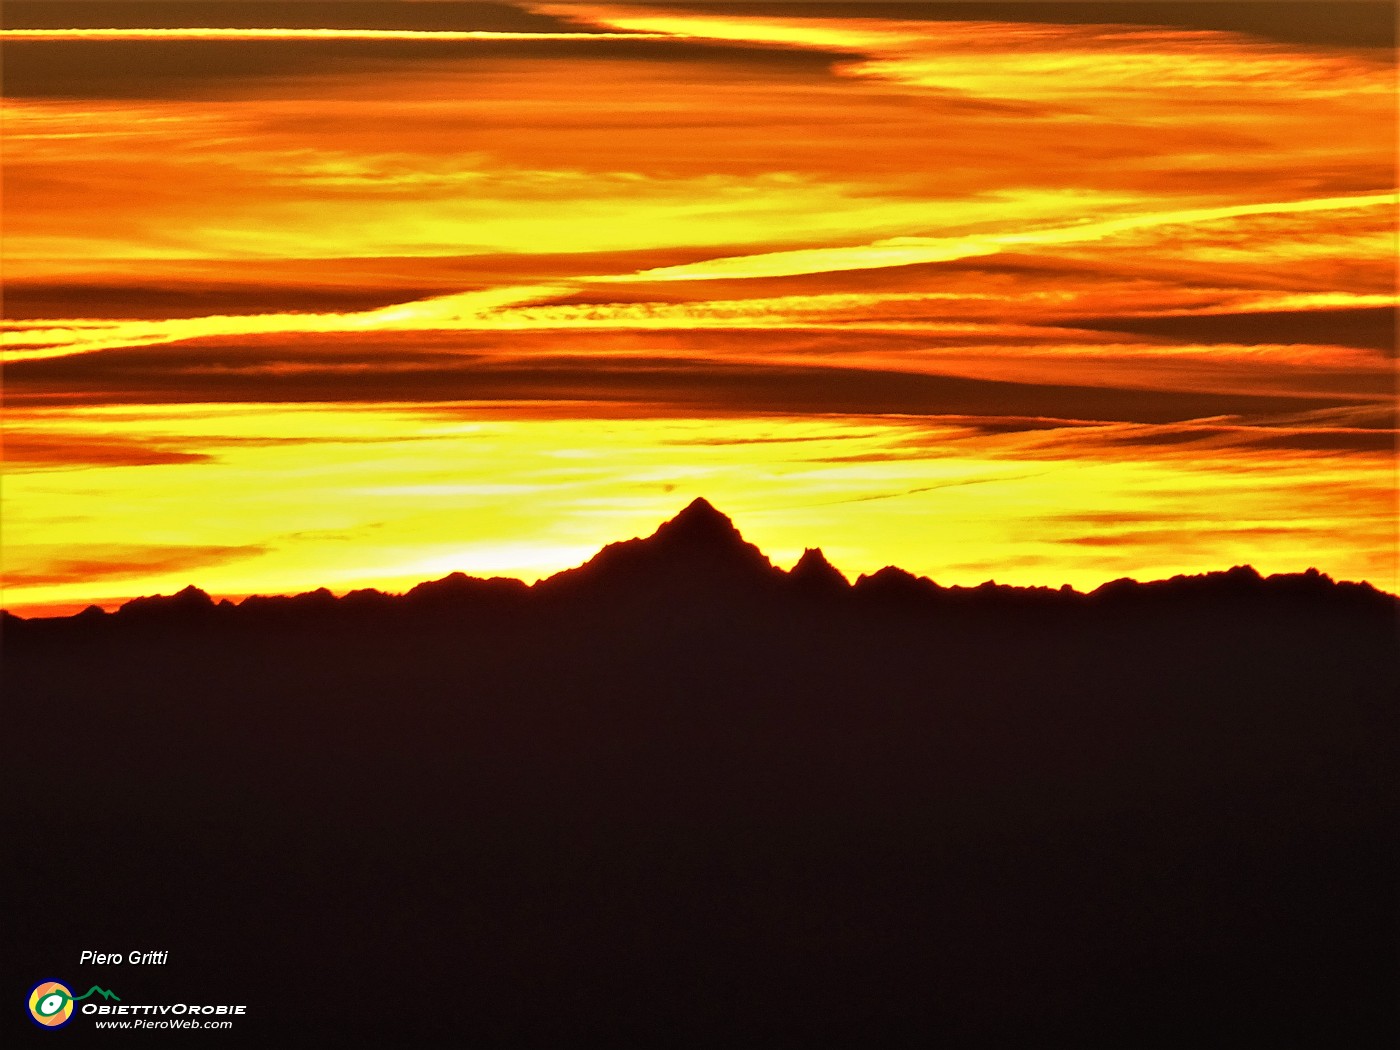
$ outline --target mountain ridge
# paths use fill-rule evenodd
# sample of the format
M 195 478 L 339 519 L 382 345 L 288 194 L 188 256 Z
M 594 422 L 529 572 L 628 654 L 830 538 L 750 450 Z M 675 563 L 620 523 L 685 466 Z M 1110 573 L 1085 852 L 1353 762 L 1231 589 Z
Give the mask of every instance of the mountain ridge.
M 1265 579 L 1249 567 L 1149 584 L 1124 581 L 1093 591 L 944 586 L 891 567 L 850 583 L 813 547 L 788 572 L 775 568 L 710 507 L 683 520 L 608 549 L 550 585 L 450 574 L 394 598 L 371 590 L 217 601 L 196 588 L 66 620 L 9 621 L 0 635 L 10 750 L 0 772 L 11 867 L 6 924 L 17 988 L 35 961 L 104 929 L 113 942 L 170 946 L 192 986 L 250 1005 L 245 1041 L 270 1041 L 309 1022 L 311 1043 L 529 1046 L 750 1044 L 986 1047 L 1196 1045 L 1228 1038 L 1285 1046 L 1394 1044 L 1400 791 L 1395 772 L 1397 634 L 1395 599 L 1312 572 Z M 364 990 L 408 988 L 428 1010 Z
M 151 614 L 199 616 L 236 610 L 250 612 L 277 608 L 306 610 L 416 608 L 446 609 L 468 603 L 509 604 L 546 599 L 667 593 L 676 598 L 709 598 L 763 595 L 934 604 L 1136 604 L 1148 599 L 1240 599 L 1244 598 L 1341 599 L 1400 606 L 1400 599 L 1364 581 L 1339 581 L 1313 567 L 1303 572 L 1262 575 L 1250 565 L 1148 581 L 1123 576 L 1085 592 L 1069 587 L 1001 585 L 989 580 L 977 585 L 944 585 L 891 564 L 851 581 L 816 547 L 809 547 L 789 571 L 778 567 L 755 545 L 744 538 L 731 519 L 700 496 L 647 536 L 608 543 L 584 563 L 529 583 L 510 577 L 478 577 L 458 570 L 438 579 L 422 581 L 400 594 L 363 587 L 338 596 L 325 587 L 289 595 L 249 595 L 237 601 L 217 599 L 193 583 L 170 595 L 156 594 L 132 598 L 110 612 L 95 604 L 67 617 L 24 617 L 0 609 L 6 622 L 51 621 L 95 621 L 109 617 L 136 618 Z

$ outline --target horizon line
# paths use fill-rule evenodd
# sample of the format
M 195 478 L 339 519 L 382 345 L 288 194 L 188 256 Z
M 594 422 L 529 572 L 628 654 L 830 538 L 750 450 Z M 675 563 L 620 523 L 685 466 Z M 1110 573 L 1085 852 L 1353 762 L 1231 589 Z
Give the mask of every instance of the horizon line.
M 12 608 L 0 604 L 0 614 L 22 620 L 71 618 L 94 609 L 110 615 L 135 602 L 166 599 L 193 592 L 208 598 L 212 604 L 239 607 L 251 599 L 290 600 L 324 593 L 337 601 L 354 594 L 376 594 L 389 599 L 405 598 L 418 588 L 453 579 L 518 585 L 527 592 L 593 564 L 605 550 L 618 546 L 651 542 L 666 528 L 683 519 L 723 520 L 739 542 L 748 543 L 730 517 L 701 495 L 657 526 L 649 536 L 637 536 L 604 544 L 587 560 L 528 581 L 516 576 L 481 575 L 459 568 L 437 577 L 421 579 L 399 591 L 367 586 L 336 589 L 325 584 L 291 593 L 239 592 L 213 593 L 191 582 L 170 593 L 141 594 L 84 601 L 23 604 Z M 975 584 L 941 584 L 928 575 L 916 574 L 893 563 L 851 578 L 828 560 L 820 546 L 807 547 L 790 569 L 777 565 L 756 545 L 750 544 L 778 574 L 791 578 L 800 564 L 812 553 L 841 576 L 848 590 L 853 591 L 880 574 L 892 571 L 945 592 L 960 593 L 995 590 L 1042 594 L 1046 592 L 1089 599 L 1111 587 L 1129 585 L 1144 587 L 1243 574 L 1261 582 L 1294 578 L 1317 578 L 1333 586 L 1365 588 L 1400 602 L 1400 594 L 1390 592 L 1366 580 L 1340 580 L 1312 565 L 1300 571 L 1263 574 L 1248 562 L 1197 573 L 1177 573 L 1167 577 L 1142 579 L 1132 576 L 1117 576 L 1085 591 L 1068 584 L 1003 584 L 992 577 Z

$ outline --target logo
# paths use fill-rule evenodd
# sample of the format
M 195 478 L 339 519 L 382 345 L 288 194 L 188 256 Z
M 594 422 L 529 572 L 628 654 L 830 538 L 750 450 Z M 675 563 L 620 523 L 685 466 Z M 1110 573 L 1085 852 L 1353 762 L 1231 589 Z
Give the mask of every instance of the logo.
M 121 1000 L 114 993 L 94 985 L 82 995 L 74 997 L 66 985 L 56 981 L 44 981 L 34 987 L 28 995 L 28 1006 L 31 1017 L 36 1023 L 46 1027 L 57 1028 L 69 1022 L 74 1012 L 74 1003 L 96 994 L 108 999 Z

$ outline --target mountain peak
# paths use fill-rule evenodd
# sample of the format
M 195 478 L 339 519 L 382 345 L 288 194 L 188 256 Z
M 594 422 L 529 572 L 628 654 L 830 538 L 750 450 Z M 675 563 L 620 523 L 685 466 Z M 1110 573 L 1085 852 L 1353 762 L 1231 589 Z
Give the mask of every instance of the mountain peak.
M 191 584 L 173 595 L 158 595 L 134 598 L 124 603 L 118 610 L 118 614 L 139 615 L 160 614 L 178 616 L 198 615 L 215 608 L 215 603 L 209 594 Z
M 746 541 L 728 517 L 703 498 L 696 499 L 669 520 L 660 525 L 651 536 L 609 544 L 584 566 L 568 570 L 540 582 L 545 590 L 605 580 L 630 587 L 699 589 L 703 591 L 770 584 L 782 577 L 757 547 Z
M 819 548 L 807 548 L 799 560 L 789 572 L 789 578 L 792 583 L 805 590 L 812 591 L 843 591 L 849 588 L 849 582 L 842 573 L 831 564 Z
M 703 497 L 694 500 L 674 517 L 660 526 L 653 535 L 652 539 L 711 543 L 719 541 L 727 545 L 742 541 L 742 537 L 730 518 L 718 510 Z
M 729 518 L 719 511 L 704 497 L 697 497 L 678 514 L 676 518 L 701 515 L 722 518 L 728 522 Z

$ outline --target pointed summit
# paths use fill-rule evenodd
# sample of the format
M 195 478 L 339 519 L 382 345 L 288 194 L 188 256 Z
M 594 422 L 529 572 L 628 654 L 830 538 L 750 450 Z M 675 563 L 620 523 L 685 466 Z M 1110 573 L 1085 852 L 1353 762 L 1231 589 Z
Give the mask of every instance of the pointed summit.
M 606 582 L 611 588 L 652 589 L 660 593 L 711 592 L 774 584 L 782 575 L 758 548 L 744 539 L 731 520 L 705 499 L 697 498 L 671 519 L 659 526 L 651 536 L 610 544 L 583 566 L 565 571 L 536 585 L 547 591 L 565 587 L 595 585 Z
M 697 497 L 672 520 L 680 520 L 693 517 L 701 516 L 709 518 L 718 518 L 729 524 L 730 519 L 715 508 L 705 497 Z
M 702 497 L 694 500 L 673 518 L 659 526 L 651 539 L 668 543 L 732 545 L 745 543 L 731 520 Z
M 850 585 L 845 576 L 827 560 L 820 548 L 807 548 L 800 559 L 789 572 L 789 581 L 802 592 L 813 593 L 834 593 L 846 591 Z
M 176 594 L 139 597 L 125 602 L 118 610 L 118 614 L 127 616 L 162 615 L 174 618 L 200 616 L 216 607 L 212 598 L 207 593 L 190 584 Z

